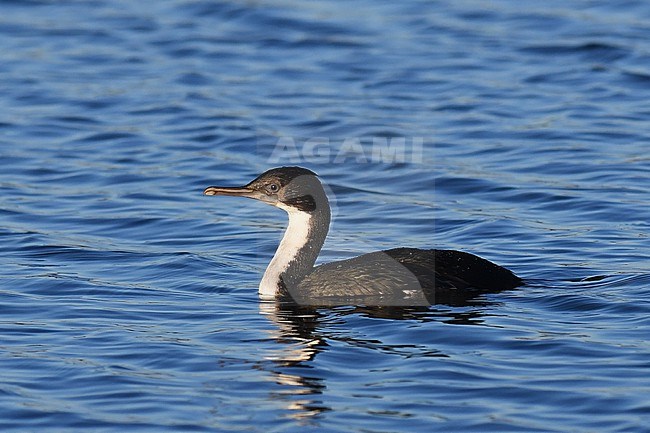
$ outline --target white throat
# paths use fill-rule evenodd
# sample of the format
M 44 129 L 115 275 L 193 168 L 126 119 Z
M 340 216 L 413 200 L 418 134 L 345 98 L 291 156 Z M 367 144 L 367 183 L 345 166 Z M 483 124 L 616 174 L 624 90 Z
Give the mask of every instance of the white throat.
M 300 211 L 294 208 L 281 204 L 276 205 L 288 212 L 289 218 L 289 223 L 285 233 L 273 258 L 269 264 L 259 285 L 259 294 L 262 299 L 274 299 L 278 293 L 282 274 L 288 269 L 290 264 L 295 260 L 299 252 L 308 242 L 310 238 L 310 234 L 309 230 L 311 222 L 312 215 L 306 212 Z

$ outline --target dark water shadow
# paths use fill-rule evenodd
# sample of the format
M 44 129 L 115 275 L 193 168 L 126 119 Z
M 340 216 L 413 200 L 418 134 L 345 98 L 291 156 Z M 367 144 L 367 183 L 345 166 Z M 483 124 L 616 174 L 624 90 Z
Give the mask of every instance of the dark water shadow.
M 327 351 L 333 345 L 341 344 L 351 348 L 367 349 L 380 353 L 407 357 L 448 358 L 447 354 L 420 342 L 408 341 L 397 343 L 383 341 L 375 332 L 371 338 L 365 338 L 353 332 L 341 332 L 341 329 L 349 329 L 352 321 L 370 319 L 379 321 L 378 326 L 392 326 L 391 322 L 398 321 L 408 327 L 407 323 L 422 324 L 429 322 L 473 326 L 483 326 L 483 316 L 488 313 L 489 307 L 498 304 L 483 297 L 475 297 L 463 299 L 456 298 L 454 304 L 408 307 L 375 307 L 353 306 L 329 307 L 308 307 L 290 303 L 261 302 L 259 311 L 274 324 L 273 337 L 280 347 L 269 363 L 264 366 L 283 389 L 275 396 L 286 401 L 286 407 L 290 409 L 290 417 L 302 420 L 308 424 L 310 419 L 316 419 L 319 414 L 332 410 L 322 396 L 326 391 L 328 378 L 313 361 L 318 355 Z

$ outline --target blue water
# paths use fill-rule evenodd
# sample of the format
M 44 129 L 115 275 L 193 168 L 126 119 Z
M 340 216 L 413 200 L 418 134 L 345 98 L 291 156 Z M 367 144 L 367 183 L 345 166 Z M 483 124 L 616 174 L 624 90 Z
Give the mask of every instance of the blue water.
M 4 432 L 316 431 L 377 432 L 533 432 L 641 432 L 650 424 L 650 55 L 650 6 L 647 2 L 563 1 L 350 2 L 130 1 L 86 0 L 63 2 L 33 0 L 0 2 L 0 429 Z M 335 217 L 322 262 L 398 245 L 463 249 L 483 256 L 515 271 L 529 282 L 518 290 L 486 295 L 462 305 L 436 305 L 424 310 L 366 310 L 350 306 L 301 312 L 258 301 L 257 283 L 276 246 L 287 217 L 280 211 L 252 201 L 201 196 L 207 184 L 242 184 L 273 165 L 303 164 L 319 173 L 330 189 Z

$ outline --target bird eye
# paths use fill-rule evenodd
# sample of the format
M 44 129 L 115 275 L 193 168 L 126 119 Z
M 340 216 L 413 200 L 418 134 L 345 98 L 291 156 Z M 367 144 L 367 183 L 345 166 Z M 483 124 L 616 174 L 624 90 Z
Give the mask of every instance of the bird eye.
M 269 191 L 276 193 L 279 189 L 279 187 L 276 183 L 272 183 L 268 185 L 268 187 Z

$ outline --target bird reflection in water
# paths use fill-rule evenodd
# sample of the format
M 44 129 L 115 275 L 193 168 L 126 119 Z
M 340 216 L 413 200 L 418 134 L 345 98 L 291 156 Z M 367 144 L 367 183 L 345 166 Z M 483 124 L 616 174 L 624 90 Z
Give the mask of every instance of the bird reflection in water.
M 270 363 L 264 364 L 277 384 L 283 388 L 271 394 L 271 399 L 283 401 L 289 417 L 299 420 L 307 425 L 322 413 L 331 410 L 322 396 L 327 392 L 327 375 L 323 374 L 315 363 L 315 358 L 322 352 L 326 352 L 332 342 L 405 357 L 417 356 L 431 358 L 449 357 L 446 354 L 429 346 L 415 343 L 389 344 L 374 338 L 368 339 L 333 329 L 356 317 L 369 319 L 410 321 L 426 326 L 425 322 L 441 322 L 449 324 L 483 326 L 483 317 L 486 307 L 493 304 L 484 299 L 475 299 L 453 305 L 438 305 L 430 307 L 369 307 L 357 306 L 322 308 L 300 306 L 293 303 L 260 302 L 260 313 L 269 319 L 275 326 L 268 331 L 270 337 L 279 345 L 277 350 L 264 356 Z

